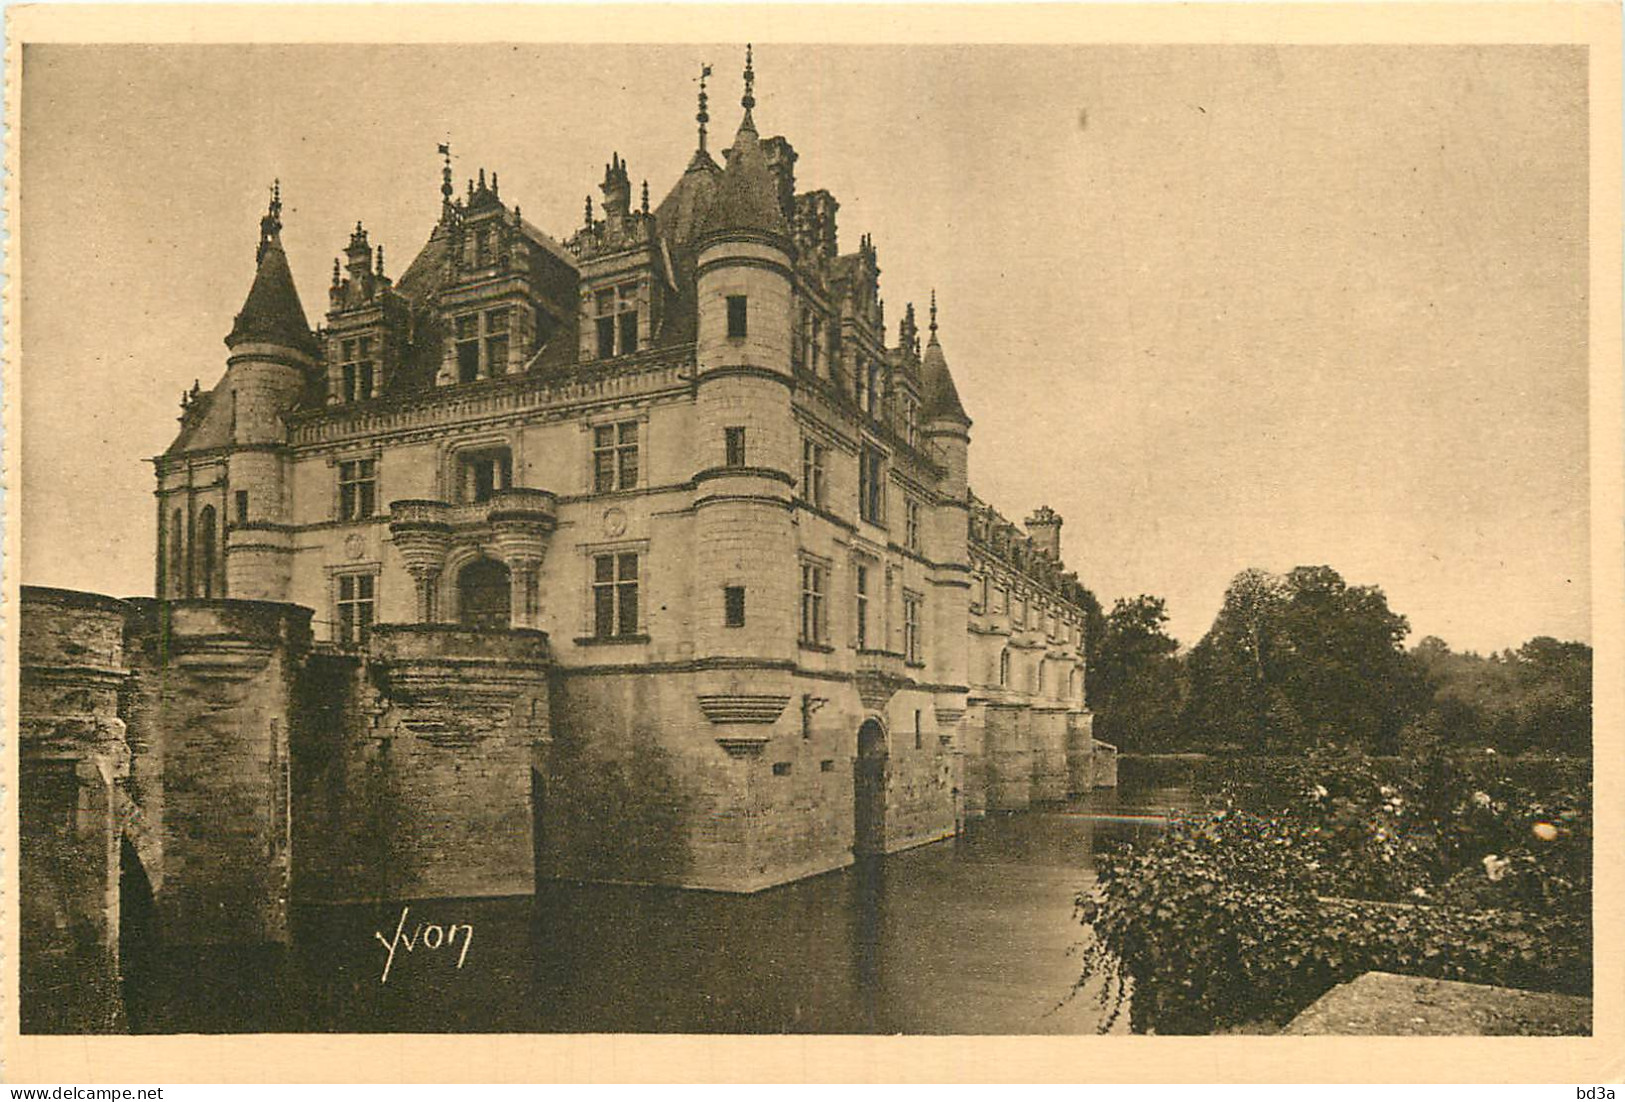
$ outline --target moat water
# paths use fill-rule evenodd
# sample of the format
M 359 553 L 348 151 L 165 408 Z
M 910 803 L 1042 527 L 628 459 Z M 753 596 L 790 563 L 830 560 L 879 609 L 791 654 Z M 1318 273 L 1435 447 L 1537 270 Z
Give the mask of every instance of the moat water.
M 1188 790 L 1167 781 L 1135 783 L 1133 764 L 1125 761 L 1122 788 L 1023 813 L 997 814 L 972 824 L 963 836 L 749 896 L 601 885 L 547 884 L 536 899 L 445 900 L 301 909 L 293 948 L 273 953 L 157 950 L 133 965 L 127 991 L 132 1029 L 141 1032 L 335 1031 L 1022 1034 L 1091 1033 L 1101 1013 L 1088 991 L 1071 998 L 1084 931 L 1074 915 L 1074 899 L 1093 882 L 1097 854 L 1154 836 L 1164 811 L 1189 805 Z

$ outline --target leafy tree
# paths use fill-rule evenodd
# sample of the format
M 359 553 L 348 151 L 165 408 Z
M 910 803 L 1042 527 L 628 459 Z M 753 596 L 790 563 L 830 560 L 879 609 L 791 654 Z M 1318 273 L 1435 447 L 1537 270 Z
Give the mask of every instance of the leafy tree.
M 1091 673 L 1092 705 L 1097 712 L 1096 736 L 1128 750 L 1170 749 L 1177 741 L 1177 724 L 1183 696 L 1183 667 L 1177 656 L 1179 643 L 1164 630 L 1169 619 L 1164 598 L 1142 595 L 1132 599 L 1119 599 L 1104 621 L 1104 628 Z
M 1183 719 L 1187 739 L 1208 745 L 1229 744 L 1257 751 L 1331 743 L 1355 743 L 1380 752 L 1396 752 L 1401 728 L 1416 714 L 1425 696 L 1426 682 L 1401 645 L 1410 628 L 1404 617 L 1390 611 L 1380 587 L 1348 585 L 1332 567 L 1299 567 L 1283 576 L 1256 569 L 1245 570 L 1233 580 L 1213 626 L 1190 656 L 1190 695 Z

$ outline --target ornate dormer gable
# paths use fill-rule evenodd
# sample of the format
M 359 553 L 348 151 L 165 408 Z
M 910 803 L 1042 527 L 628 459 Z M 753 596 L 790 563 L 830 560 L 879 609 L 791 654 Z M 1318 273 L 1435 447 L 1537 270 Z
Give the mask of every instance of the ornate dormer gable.
M 637 208 L 632 207 L 631 179 L 625 162 L 614 152 L 600 184 L 603 218 L 595 218 L 591 195 L 586 197 L 584 226 L 565 244 L 581 268 L 577 308 L 579 341 L 578 356 L 582 362 L 606 360 L 647 350 L 654 344 L 675 285 L 669 250 L 663 247 L 656 215 L 651 212 L 648 182 L 642 181 Z
M 477 180 L 469 179 L 465 199 L 452 200 L 448 148 L 441 146 L 447 156 L 441 224 L 436 230 L 443 266 L 425 329 L 421 328 L 417 339 L 436 343 L 439 351 L 435 385 L 457 385 L 534 370 L 546 363 L 567 362 L 558 352 L 573 347 L 578 276 L 575 260 L 565 248 L 524 219 L 518 206 L 509 209 L 500 198 L 498 174 L 480 169 Z
M 409 306 L 384 273 L 384 249 L 380 244 L 374 253 L 364 226 L 358 221 L 344 254 L 344 263 L 335 258 L 329 295 L 330 306 L 324 331 L 327 405 L 364 401 L 382 395 L 407 352 Z

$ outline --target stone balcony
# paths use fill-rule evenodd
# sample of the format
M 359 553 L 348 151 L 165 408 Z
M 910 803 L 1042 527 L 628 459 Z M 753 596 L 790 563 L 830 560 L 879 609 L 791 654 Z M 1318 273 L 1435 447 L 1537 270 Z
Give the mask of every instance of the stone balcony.
M 557 496 L 550 491 L 521 487 L 497 491 L 482 502 L 450 503 L 426 499 L 405 499 L 392 502 L 389 507 L 391 530 L 440 529 L 455 531 L 472 529 L 509 519 L 520 519 L 550 528 L 556 524 Z
M 436 620 L 436 587 L 449 556 L 460 546 L 488 547 L 510 572 L 514 591 L 513 606 L 518 627 L 534 623 L 538 573 L 557 522 L 557 496 L 549 491 L 530 488 L 508 488 L 478 502 L 452 503 L 422 499 L 403 499 L 390 503 L 390 536 L 417 588 L 417 620 L 427 623 Z

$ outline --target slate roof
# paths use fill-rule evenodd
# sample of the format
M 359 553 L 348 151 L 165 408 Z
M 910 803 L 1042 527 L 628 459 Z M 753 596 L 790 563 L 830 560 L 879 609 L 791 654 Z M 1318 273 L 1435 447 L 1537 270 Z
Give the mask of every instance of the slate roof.
M 279 235 L 273 231 L 262 241 L 254 282 L 225 342 L 230 349 L 247 342 L 274 343 L 313 355 L 317 355 L 317 344 L 302 307 Z
M 744 230 L 785 238 L 789 238 L 789 231 L 779 199 L 777 181 L 768 165 L 752 119 L 748 111 L 738 131 L 715 195 L 704 217 L 702 236 Z
M 965 412 L 959 397 L 937 334 L 933 330 L 922 358 L 921 369 L 923 389 L 923 413 L 926 420 L 940 419 L 957 421 L 965 425 L 971 424 L 971 420 Z

